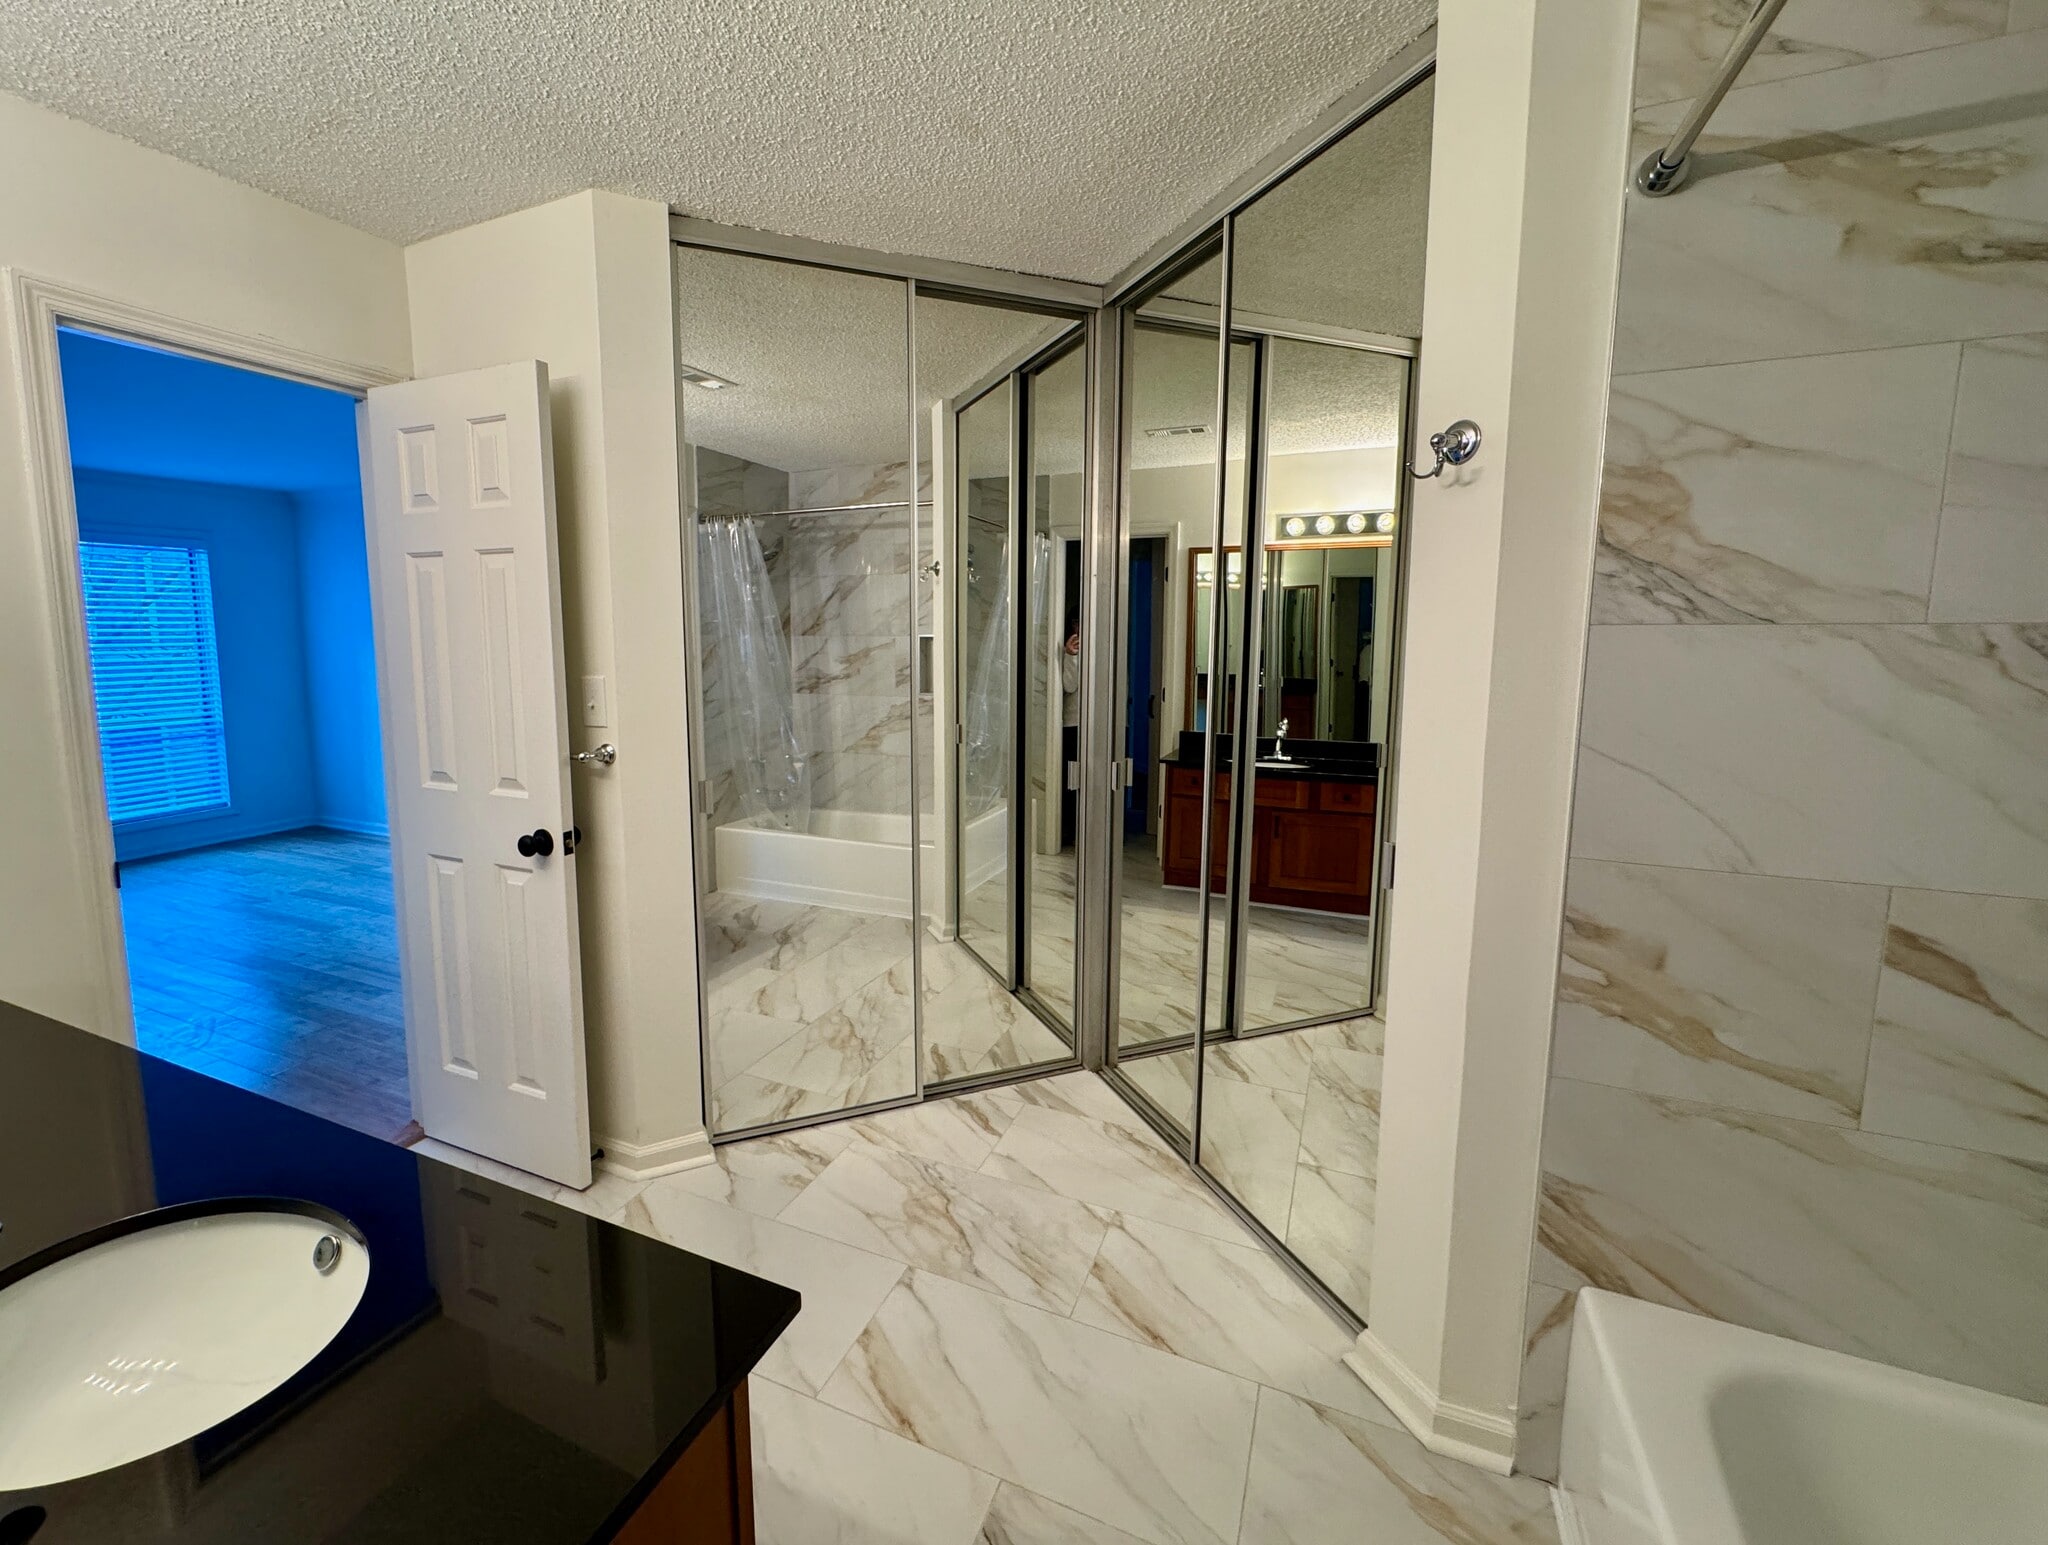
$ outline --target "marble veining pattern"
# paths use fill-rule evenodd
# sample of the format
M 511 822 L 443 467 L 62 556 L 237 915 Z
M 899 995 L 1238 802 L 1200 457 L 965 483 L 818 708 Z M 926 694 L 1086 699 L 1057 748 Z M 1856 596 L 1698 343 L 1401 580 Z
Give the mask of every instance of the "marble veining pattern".
M 1269 1545 L 1294 1538 L 1553 1545 L 1545 1488 L 1426 1457 L 1340 1360 L 1349 1335 L 1194 1179 L 1171 1149 L 1098 1077 L 1079 1071 L 718 1147 L 715 1164 L 641 1183 L 606 1174 L 581 1194 L 437 1145 L 437 1155 L 798 1289 L 804 1308 L 750 1384 L 759 1529 L 764 1545 Z M 897 1202 L 883 1201 L 880 1174 L 905 1187 Z M 1084 1216 L 1093 1234 L 1066 1239 Z
M 1618 379 L 1611 398 L 1593 612 L 1595 622 L 1924 622 L 1961 350 L 1953 344 L 1681 370 Z
M 1699 143 L 1695 180 L 1676 199 L 1627 198 L 1614 386 L 1543 1164 L 1541 1242 L 1532 1272 L 1522 1409 L 1525 1458 L 1540 1469 L 1552 1456 L 1570 1290 L 1587 1281 L 1956 1380 L 2048 1400 L 2048 1255 L 2048 467 L 2048 6 L 2041 0 L 1792 0 Z M 1676 120 L 1747 7 L 1722 0 L 1643 0 L 1636 92 L 1637 155 Z
M 1888 897 L 1884 888 L 1575 860 L 1569 867 L 1553 1067 L 1561 1075 L 1768 1113 L 1854 1126 L 1860 1112 Z
M 2048 1306 L 2039 1285 L 2048 1279 L 2048 1167 L 1970 1151 L 1686 1102 L 1553 1078 L 1546 1132 L 1537 1278 L 1561 1286 L 1592 1284 L 2034 1401 L 2048 1400 Z
M 1941 543 L 1933 576 L 1930 615 L 1936 621 L 2038 621 L 2048 618 L 2048 333 L 1965 344 L 1941 520 Z
M 1571 845 L 1576 856 L 1798 877 L 2048 897 L 2048 624 L 1950 626 L 1596 627 L 1591 630 L 1582 721 L 1582 755 Z
M 2048 1164 L 2048 903 L 1996 897 L 1903 891 L 1893 892 L 1862 1125 L 1867 1129 Z

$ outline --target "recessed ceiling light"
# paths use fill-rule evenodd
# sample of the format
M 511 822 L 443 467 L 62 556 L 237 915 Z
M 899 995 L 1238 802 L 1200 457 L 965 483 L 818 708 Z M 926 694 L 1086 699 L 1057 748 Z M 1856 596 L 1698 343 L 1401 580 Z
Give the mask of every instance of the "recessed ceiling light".
M 696 367 L 678 365 L 678 376 L 683 381 L 706 390 L 720 390 L 735 386 L 737 383 Z

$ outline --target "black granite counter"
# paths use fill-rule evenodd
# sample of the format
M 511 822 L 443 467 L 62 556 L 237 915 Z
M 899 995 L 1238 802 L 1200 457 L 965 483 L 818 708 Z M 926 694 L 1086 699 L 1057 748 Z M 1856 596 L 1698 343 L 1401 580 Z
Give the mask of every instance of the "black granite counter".
M 312 1201 L 348 1218 L 368 1243 L 372 1266 L 363 1300 L 339 1336 L 305 1369 L 255 1406 L 171 1450 L 101 1474 L 33 1491 L 0 1492 L 0 1541 L 7 1545 L 144 1545 L 148 1542 L 559 1545 L 610 1540 L 796 1315 L 794 1292 L 10 1006 L 0 1004 L 0 1272 L 79 1233 L 148 1209 L 233 1196 Z

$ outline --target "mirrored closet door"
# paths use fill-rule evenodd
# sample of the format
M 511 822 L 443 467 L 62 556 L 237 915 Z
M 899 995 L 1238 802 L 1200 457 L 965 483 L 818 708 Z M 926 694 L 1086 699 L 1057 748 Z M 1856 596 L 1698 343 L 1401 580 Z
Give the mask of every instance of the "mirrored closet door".
M 1120 716 L 1134 768 L 1123 809 L 1111 1073 L 1246 1218 L 1292 1255 L 1336 1306 L 1362 1321 L 1369 1290 L 1379 1102 L 1382 857 L 1389 814 L 1407 482 L 1401 471 L 1420 321 L 1432 89 L 1427 77 L 1224 221 L 1206 248 L 1126 309 L 1127 495 L 1120 538 L 1126 583 Z M 1153 974 L 1147 939 L 1165 932 L 1178 940 L 1180 971 Z M 1159 518 L 1170 487 L 1179 501 L 1174 519 Z
M 1058 630 L 1072 579 L 1058 566 L 1080 527 L 1080 326 L 1074 316 L 919 292 L 909 280 L 680 244 L 674 250 L 685 467 L 691 498 L 686 591 L 696 646 L 690 679 L 707 1116 L 715 1138 L 756 1132 L 914 1100 L 931 1087 L 1072 1061 L 1074 876 L 1062 814 L 1064 691 Z

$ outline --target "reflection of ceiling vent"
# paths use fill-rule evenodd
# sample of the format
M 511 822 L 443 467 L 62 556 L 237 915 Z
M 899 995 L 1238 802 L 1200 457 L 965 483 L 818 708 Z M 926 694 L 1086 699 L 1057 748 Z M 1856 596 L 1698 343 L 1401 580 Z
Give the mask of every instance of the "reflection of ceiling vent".
M 1198 423 L 1150 428 L 1144 431 L 1147 436 L 1157 438 L 1202 436 L 1209 432 L 1209 425 Z
M 721 390 L 737 385 L 730 380 L 693 366 L 683 364 L 677 366 L 677 373 L 680 379 L 686 383 L 708 390 Z

